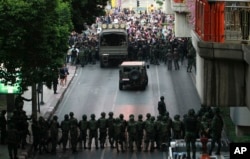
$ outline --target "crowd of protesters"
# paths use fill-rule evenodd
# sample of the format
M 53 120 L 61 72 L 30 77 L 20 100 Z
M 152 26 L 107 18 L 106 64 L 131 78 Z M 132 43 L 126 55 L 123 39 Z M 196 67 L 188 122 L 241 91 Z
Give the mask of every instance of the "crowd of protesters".
M 126 24 L 126 28 L 128 35 L 128 60 L 141 60 L 148 61 L 152 64 L 158 65 L 162 62 L 168 65 L 168 70 L 172 70 L 172 63 L 174 63 L 175 70 L 179 70 L 179 62 L 182 66 L 185 58 L 188 60 L 187 72 L 191 72 L 193 66 L 195 66 L 195 50 L 192 45 L 190 38 L 184 37 L 176 37 L 173 30 L 174 24 L 174 15 L 168 15 L 160 11 L 161 10 L 148 13 L 146 11 L 138 13 L 130 12 L 126 10 L 122 12 L 115 12 L 106 16 L 96 18 L 96 23 L 90 26 L 86 25 L 87 30 L 86 30 L 81 33 L 72 32 L 69 38 L 69 44 L 70 48 L 67 54 L 68 58 L 67 59 L 68 63 L 70 55 L 72 59 L 71 62 L 74 64 L 78 63 L 83 66 L 89 63 L 95 64 L 98 59 L 98 38 L 101 28 L 100 28 L 102 24 L 118 23 L 119 24 Z M 75 54 L 72 50 L 78 49 L 77 53 L 78 57 L 77 59 Z

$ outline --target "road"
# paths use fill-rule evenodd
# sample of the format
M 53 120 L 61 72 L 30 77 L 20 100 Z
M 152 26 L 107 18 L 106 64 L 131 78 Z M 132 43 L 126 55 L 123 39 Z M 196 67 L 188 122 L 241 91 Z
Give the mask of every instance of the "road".
M 177 70 L 168 71 L 165 64 L 157 65 L 151 65 L 148 70 L 149 84 L 145 91 L 128 89 L 120 91 L 118 87 L 119 71 L 118 67 L 106 68 L 100 68 L 98 64 L 94 65 L 88 65 L 82 68 L 78 68 L 75 76 L 55 114 L 59 117 L 59 123 L 63 120 L 65 114 L 67 114 L 72 111 L 79 121 L 84 113 L 90 118 L 90 114 L 94 113 L 98 119 L 102 111 L 108 114 L 110 111 L 114 112 L 114 117 L 118 117 L 120 113 L 123 113 L 126 120 L 130 114 L 134 114 L 137 118 L 137 114 L 143 114 L 144 118 L 147 112 L 157 116 L 158 113 L 157 106 L 160 96 L 164 95 L 167 108 L 172 118 L 176 114 L 184 115 L 190 108 L 194 108 L 197 112 L 200 106 L 200 101 L 194 85 L 193 76 L 192 74 L 186 72 L 186 66 L 181 66 L 180 70 L 176 71 Z M 105 149 L 80 150 L 77 154 L 72 154 L 70 150 L 65 153 L 62 152 L 62 148 L 58 148 L 58 153 L 55 155 L 48 154 L 36 155 L 35 159 L 43 159 L 47 158 L 52 159 L 56 158 L 69 159 L 87 158 L 96 159 L 110 159 L 114 158 L 135 159 L 147 159 L 151 158 L 158 159 L 162 159 L 167 158 L 167 154 L 164 152 L 160 152 L 156 151 L 152 153 L 148 152 L 132 152 L 118 153 L 107 146 Z

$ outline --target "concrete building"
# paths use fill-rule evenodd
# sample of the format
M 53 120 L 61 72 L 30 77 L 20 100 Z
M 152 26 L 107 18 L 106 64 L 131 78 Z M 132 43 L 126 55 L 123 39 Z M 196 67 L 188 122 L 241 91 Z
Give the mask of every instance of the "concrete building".
M 175 26 L 175 33 L 177 37 L 192 37 L 192 43 L 196 51 L 196 65 L 197 69 L 196 74 L 196 87 L 202 103 L 201 104 L 208 106 L 230 107 L 232 120 L 236 126 L 236 133 L 239 135 L 244 135 L 249 133 L 250 127 L 250 55 L 250 42 L 249 38 L 250 20 L 250 4 L 249 0 L 193 0 L 195 19 L 193 26 L 188 24 L 188 21 L 190 13 L 184 0 L 166 0 L 166 8 L 167 12 L 174 12 L 176 21 Z

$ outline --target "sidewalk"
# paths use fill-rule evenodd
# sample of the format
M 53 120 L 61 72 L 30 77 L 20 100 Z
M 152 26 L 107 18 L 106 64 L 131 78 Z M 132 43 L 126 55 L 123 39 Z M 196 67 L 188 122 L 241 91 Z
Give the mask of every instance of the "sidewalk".
M 66 91 L 75 75 L 76 69 L 76 67 L 74 66 L 69 65 L 67 66 L 68 68 L 69 74 L 67 77 L 67 82 L 66 86 L 63 87 L 58 84 L 57 91 L 58 94 L 54 94 L 54 93 L 53 89 L 49 89 L 45 86 L 43 86 L 43 100 L 44 104 L 40 105 L 40 113 L 38 113 L 38 117 L 41 116 L 42 116 L 47 119 L 51 117 L 63 98 Z M 31 140 L 28 136 L 28 144 L 25 149 L 18 149 L 18 158 L 21 159 L 27 159 L 28 157 L 31 153 Z M 3 159 L 8 159 L 9 157 L 8 152 L 7 145 L 1 145 L 0 143 L 0 158 Z M 32 104 L 31 102 L 27 102 L 25 101 L 23 109 L 26 111 L 27 116 L 30 116 L 32 112 Z M 22 96 L 28 99 L 31 99 L 31 89 L 29 88 Z M 41 103 L 41 94 L 39 94 L 40 101 Z

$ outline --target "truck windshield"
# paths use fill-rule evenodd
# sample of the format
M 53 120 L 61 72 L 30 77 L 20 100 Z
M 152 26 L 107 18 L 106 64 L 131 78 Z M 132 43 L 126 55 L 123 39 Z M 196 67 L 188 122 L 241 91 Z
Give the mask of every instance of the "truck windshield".
M 126 34 L 120 34 L 111 33 L 107 34 L 104 34 L 101 36 L 100 43 L 101 46 L 120 46 L 127 45 L 126 38 Z

